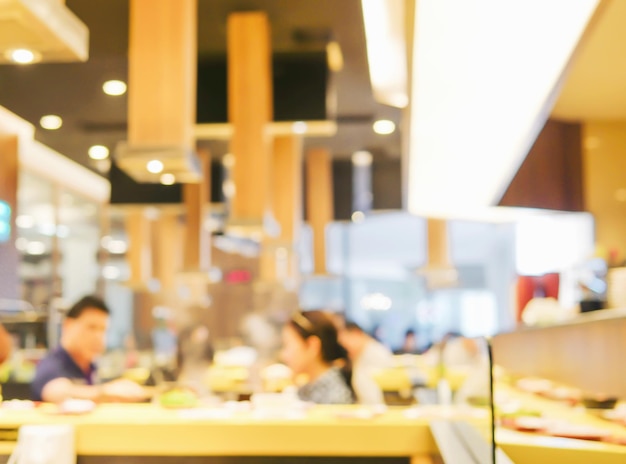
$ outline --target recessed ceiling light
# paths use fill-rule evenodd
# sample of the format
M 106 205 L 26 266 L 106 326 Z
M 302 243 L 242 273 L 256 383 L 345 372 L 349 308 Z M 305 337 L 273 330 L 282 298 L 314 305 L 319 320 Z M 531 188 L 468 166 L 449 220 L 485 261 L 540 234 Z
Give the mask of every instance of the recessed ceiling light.
M 232 153 L 228 153 L 224 155 L 222 159 L 222 163 L 225 168 L 230 169 L 235 165 L 235 157 Z
M 164 167 L 163 163 L 159 160 L 152 160 L 147 163 L 147 168 L 148 172 L 155 174 L 161 173 L 162 172 Z
M 31 241 L 33 242 L 29 242 L 26 246 L 26 253 L 30 255 L 43 255 L 46 251 L 46 247 L 44 243 L 40 241 Z
M 173 185 L 176 181 L 176 179 L 174 175 L 170 173 L 165 173 L 161 175 L 160 180 L 161 184 L 166 185 Z
M 102 277 L 108 280 L 114 280 L 118 279 L 121 275 L 121 272 L 119 268 L 115 266 L 111 265 L 107 265 L 102 268 Z
M 365 215 L 363 212 L 359 211 L 355 211 L 352 215 L 351 217 L 352 221 L 356 223 L 361 222 L 365 219 Z
M 108 80 L 103 85 L 103 90 L 105 94 L 112 96 L 118 96 L 122 95 L 126 93 L 127 87 L 126 83 L 120 80 Z
M 23 48 L 18 49 L 14 49 L 7 52 L 7 56 L 9 60 L 15 63 L 20 64 L 30 64 L 40 60 L 41 59 L 41 55 L 31 50 Z
M 378 120 L 374 122 L 373 127 L 374 132 L 381 135 L 386 135 L 390 134 L 394 132 L 396 127 L 393 121 L 389 120 L 381 119 L 383 120 Z
M 122 254 L 126 252 L 128 248 L 127 244 L 124 240 L 114 239 L 110 240 L 107 246 L 108 251 L 112 254 Z
M 297 121 L 293 123 L 292 128 L 293 132 L 297 134 L 305 134 L 307 130 L 307 126 L 306 122 L 302 121 Z
M 236 192 L 236 186 L 233 180 L 229 179 L 224 181 L 222 185 L 222 189 L 224 196 L 228 199 L 233 198 Z
M 367 151 L 361 150 L 353 153 L 351 158 L 352 162 L 355 166 L 370 166 L 373 161 L 373 157 L 371 153 Z
M 100 145 L 94 145 L 89 148 L 88 153 L 88 154 L 91 159 L 98 160 L 102 160 L 106 159 L 109 155 L 109 150 L 106 146 Z
M 62 125 L 63 121 L 61 117 L 57 115 L 49 114 L 51 115 L 45 115 L 41 117 L 40 122 L 41 127 L 48 130 L 55 130 L 59 129 Z
M 33 216 L 29 215 L 20 215 L 16 217 L 16 224 L 18 228 L 23 229 L 28 229 L 34 227 L 35 223 L 35 219 Z

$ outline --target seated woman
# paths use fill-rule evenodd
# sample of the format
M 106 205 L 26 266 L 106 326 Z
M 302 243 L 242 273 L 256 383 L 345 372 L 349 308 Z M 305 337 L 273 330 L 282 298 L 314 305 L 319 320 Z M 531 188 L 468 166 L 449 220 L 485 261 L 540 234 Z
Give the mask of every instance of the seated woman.
M 354 397 L 346 377 L 339 366 L 342 362 L 346 362 L 346 351 L 338 342 L 337 331 L 332 319 L 329 315 L 321 311 L 296 312 L 290 321 L 284 326 L 282 334 L 283 344 L 281 355 L 282 360 L 289 366 L 295 375 L 305 374 L 308 378 L 307 383 L 299 388 L 298 393 L 301 400 L 322 404 L 346 404 L 354 402 Z

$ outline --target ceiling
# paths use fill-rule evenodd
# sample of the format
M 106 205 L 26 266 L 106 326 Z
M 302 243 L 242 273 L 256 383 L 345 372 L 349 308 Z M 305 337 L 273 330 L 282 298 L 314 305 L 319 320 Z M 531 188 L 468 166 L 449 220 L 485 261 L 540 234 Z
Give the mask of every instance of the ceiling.
M 552 113 L 554 117 L 567 120 L 626 120 L 626 61 L 623 47 L 626 42 L 626 2 L 621 0 L 604 0 L 598 9 L 572 61 L 570 70 Z
M 102 83 L 110 79 L 127 79 L 128 19 L 128 0 L 66 0 L 67 6 L 88 26 L 90 33 L 90 59 L 85 63 L 50 64 L 43 63 L 26 66 L 0 65 L 0 104 L 36 126 L 36 139 L 76 161 L 95 170 L 99 168 L 87 155 L 88 147 L 97 144 L 108 146 L 113 151 L 117 143 L 126 138 L 127 97 L 109 97 L 102 92 Z M 355 150 L 368 149 L 377 157 L 400 158 L 400 131 L 388 136 L 374 135 L 370 124 L 377 118 L 392 119 L 400 127 L 400 110 L 374 103 L 369 78 L 360 0 L 213 0 L 198 0 L 198 48 L 200 54 L 223 54 L 226 50 L 226 18 L 230 12 L 242 10 L 262 10 L 268 13 L 272 29 L 272 44 L 275 51 L 298 52 L 325 48 L 321 37 L 331 36 L 338 41 L 343 52 L 344 68 L 336 74 L 338 134 L 330 139 L 307 139 L 305 147 L 322 144 L 330 148 L 335 157 L 347 159 Z M 44 114 L 59 114 L 63 119 L 63 127 L 55 132 L 39 128 L 38 121 Z M 222 156 L 228 149 L 224 142 L 209 143 L 214 157 Z

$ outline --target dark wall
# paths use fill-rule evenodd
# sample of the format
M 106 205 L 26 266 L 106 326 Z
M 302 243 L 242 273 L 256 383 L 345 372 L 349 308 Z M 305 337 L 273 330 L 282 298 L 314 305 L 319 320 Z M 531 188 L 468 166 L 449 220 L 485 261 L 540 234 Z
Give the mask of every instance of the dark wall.
M 581 124 L 577 123 L 569 123 L 552 119 L 547 121 L 516 175 L 498 204 L 504 206 L 534 207 L 570 211 L 584 211 L 582 168 Z
M 168 186 L 159 184 L 139 183 L 135 181 L 118 167 L 113 162 L 108 176 L 111 183 L 111 204 L 159 204 L 182 203 L 182 189 L 180 184 L 176 184 Z M 222 187 L 223 175 L 223 169 L 222 164 L 218 161 L 212 161 L 211 165 L 210 202 L 219 202 L 223 201 Z
M 274 121 L 317 120 L 324 120 L 329 116 L 326 105 L 328 96 L 329 74 L 326 51 L 314 51 L 303 53 L 275 53 L 272 58 L 273 100 Z M 199 58 L 198 64 L 197 111 L 197 123 L 224 123 L 228 121 L 227 108 L 227 67 L 226 56 L 207 56 Z
M 401 163 L 399 159 L 375 159 L 372 168 L 373 209 L 377 210 L 388 209 L 401 209 L 402 205 L 401 178 Z M 350 220 L 352 213 L 352 191 L 353 187 L 352 170 L 352 162 L 348 159 L 333 160 L 334 216 L 335 220 Z M 305 219 L 308 214 L 305 210 Z M 306 187 L 304 193 L 306 196 Z

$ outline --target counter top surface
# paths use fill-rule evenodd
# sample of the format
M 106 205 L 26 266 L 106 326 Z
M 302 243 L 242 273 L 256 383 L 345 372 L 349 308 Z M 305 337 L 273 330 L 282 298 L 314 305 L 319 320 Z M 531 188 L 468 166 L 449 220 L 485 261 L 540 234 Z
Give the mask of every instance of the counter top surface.
M 85 455 L 184 455 L 261 456 L 265 455 L 286 456 L 410 456 L 435 454 L 437 450 L 425 418 L 406 418 L 403 409 L 392 408 L 377 417 L 365 419 L 349 417 L 360 408 L 347 406 L 332 407 L 316 406 L 301 415 L 292 414 L 288 417 L 275 417 L 247 412 L 227 412 L 218 409 L 172 410 L 149 404 L 124 405 L 104 403 L 88 414 L 74 416 L 57 414 L 54 405 L 43 405 L 33 410 L 21 411 L 0 410 L 0 429 L 14 428 L 22 424 L 41 424 L 68 423 L 77 426 L 77 453 Z
M 513 332 L 542 330 L 590 323 L 615 319 L 626 319 L 626 308 L 616 308 L 612 309 L 605 309 L 577 314 L 576 316 L 549 324 L 537 325 L 527 326 L 529 325 L 520 325 L 514 330 L 496 335 L 496 337 L 500 335 L 506 335 Z
M 446 407 L 421 406 L 409 408 L 390 408 L 384 413 L 372 418 L 356 418 L 354 414 L 365 409 L 355 406 L 314 406 L 303 415 L 286 418 L 263 416 L 247 411 L 225 413 L 223 409 L 203 408 L 192 410 L 172 410 L 149 404 L 122 405 L 118 404 L 102 404 L 91 413 L 82 415 L 59 415 L 53 405 L 43 405 L 35 409 L 22 411 L 0 410 L 0 432 L 14 430 L 22 424 L 43 424 L 68 423 L 76 426 L 78 454 L 88 456 L 381 456 L 427 456 L 439 453 L 428 426 L 431 419 L 439 418 L 480 420 L 484 411 Z M 497 435 L 500 447 L 518 464 L 549 462 L 578 463 L 576 456 L 581 453 L 589 462 L 610 464 L 626 462 L 626 447 L 597 442 L 590 442 L 500 430 Z M 626 429 L 563 407 L 548 401 L 541 406 L 551 408 L 552 413 L 561 415 L 563 411 L 576 421 L 590 421 L 626 434 Z M 0 454 L 9 453 L 14 443 L 0 441 Z M 521 397 L 531 401 L 546 401 L 523 393 Z

